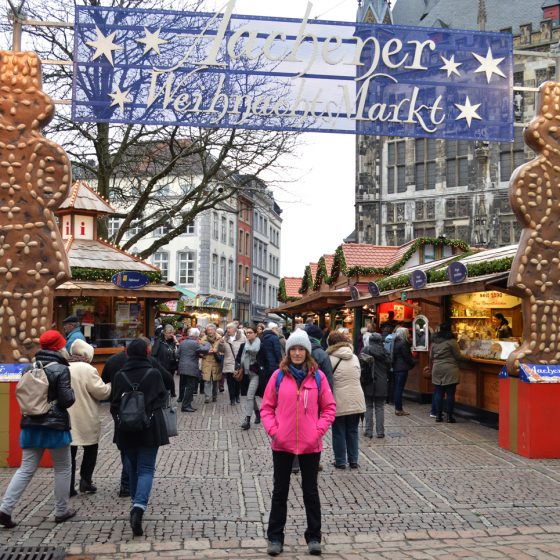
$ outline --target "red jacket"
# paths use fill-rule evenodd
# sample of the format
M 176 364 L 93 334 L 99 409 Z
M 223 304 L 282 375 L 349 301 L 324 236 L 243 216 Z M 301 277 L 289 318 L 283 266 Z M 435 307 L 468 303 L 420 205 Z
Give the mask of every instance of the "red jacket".
M 266 387 L 260 411 L 262 422 L 267 433 L 271 438 L 271 446 L 274 451 L 283 451 L 298 455 L 302 454 L 317 453 L 322 451 L 322 438 L 328 430 L 335 418 L 336 406 L 329 384 L 323 372 L 319 370 L 321 380 L 319 396 L 314 372 L 310 372 L 299 387 L 291 373 L 285 373 L 279 387 L 278 395 L 276 391 L 276 379 L 280 370 L 276 370 L 271 377 Z

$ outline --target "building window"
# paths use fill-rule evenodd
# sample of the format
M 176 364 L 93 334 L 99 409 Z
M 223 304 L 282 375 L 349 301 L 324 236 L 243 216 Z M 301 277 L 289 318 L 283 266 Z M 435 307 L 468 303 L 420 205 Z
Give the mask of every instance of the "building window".
M 250 277 L 249 268 L 245 267 L 244 287 L 244 289 L 245 293 L 249 293 L 250 281 Z
M 245 237 L 245 254 L 246 256 L 250 256 L 250 250 L 251 246 L 250 241 L 250 233 L 248 232 L 246 232 Z
M 237 288 L 237 291 L 244 291 L 243 272 L 243 266 L 238 264 Z
M 182 252 L 178 254 L 178 285 L 191 285 L 195 283 L 195 252 Z
M 406 192 L 405 175 L 405 170 L 406 158 L 405 147 L 406 145 L 404 140 L 389 142 L 388 145 L 388 193 L 392 194 L 396 192 Z
M 194 222 L 186 225 L 185 234 L 189 235 L 193 235 L 196 233 L 195 228 L 195 224 Z
M 120 227 L 121 221 L 119 218 L 109 218 L 108 223 L 108 230 L 109 238 L 112 239 L 116 236 Z
M 394 215 L 394 210 L 395 208 L 393 204 L 387 202 L 386 207 L 386 215 L 387 213 L 386 221 L 387 223 L 391 223 L 395 222 Z
M 244 232 L 241 228 L 239 231 L 238 240 L 238 251 L 241 255 L 243 253 L 244 237 Z
M 431 220 L 435 219 L 435 199 L 428 199 L 426 202 L 426 218 Z
M 500 143 L 500 181 L 505 182 L 509 182 L 512 174 L 514 170 L 525 162 L 524 144 L 522 132 L 519 128 L 515 128 L 515 132 L 514 143 Z
M 416 186 L 416 190 L 422 190 L 435 189 L 436 175 L 436 165 L 435 161 L 436 155 L 436 141 L 433 139 L 422 139 L 415 140 L 416 163 L 415 166 L 416 177 L 415 182 Z
M 456 217 L 456 201 L 454 198 L 450 198 L 446 200 L 446 217 L 448 218 L 452 218 Z
M 168 234 L 170 229 L 168 225 L 164 225 L 156 228 L 155 233 L 155 235 L 160 237 Z
M 234 291 L 234 286 L 233 288 L 234 280 L 234 263 L 232 259 L 228 259 L 227 281 L 227 291 L 231 292 Z
M 446 183 L 448 188 L 468 185 L 468 143 L 464 141 L 447 141 L 446 148 L 446 153 L 447 157 L 446 164 Z
M 400 203 L 396 204 L 396 219 L 397 223 L 404 223 L 405 219 L 405 204 L 403 203 Z
M 220 261 L 220 276 L 219 287 L 221 291 L 225 291 L 226 287 L 226 258 L 221 256 Z
M 161 273 L 162 281 L 165 282 L 168 280 L 169 266 L 169 253 L 164 251 L 160 252 L 156 252 L 152 258 L 152 263 L 160 269 Z
M 222 216 L 221 221 L 221 242 L 224 244 L 228 243 L 227 242 L 227 220 L 225 216 Z
M 211 284 L 213 288 L 217 288 L 218 286 L 218 256 L 215 254 L 212 255 L 211 276 Z
M 220 239 L 219 238 L 219 217 L 217 212 L 213 212 L 212 215 L 212 238 L 216 240 Z
M 234 241 L 234 223 L 231 219 L 229 222 L 228 237 L 229 245 L 233 247 L 235 242 Z

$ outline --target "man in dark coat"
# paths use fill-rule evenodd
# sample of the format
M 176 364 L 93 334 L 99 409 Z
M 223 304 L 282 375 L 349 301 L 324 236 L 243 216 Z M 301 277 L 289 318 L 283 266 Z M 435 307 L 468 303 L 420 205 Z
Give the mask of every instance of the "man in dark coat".
M 128 358 L 124 366 L 116 375 L 112 384 L 111 397 L 111 413 L 115 422 L 114 440 L 124 457 L 124 465 L 128 473 L 133 507 L 130 513 L 130 524 L 135 535 L 143 535 L 142 518 L 148 503 L 154 476 L 157 453 L 160 446 L 168 444 L 169 440 L 162 410 L 167 400 L 167 392 L 161 376 L 148 358 L 148 345 L 145 340 L 139 338 L 132 341 L 127 348 Z M 146 413 L 151 420 L 148 427 L 139 431 L 125 431 L 119 427 L 118 415 L 123 394 L 132 391 L 131 383 L 138 385 L 138 390 L 143 393 Z
M 178 351 L 178 371 L 180 378 L 180 391 L 179 398 L 182 402 L 182 406 L 181 410 L 184 412 L 194 412 L 197 410 L 192 405 L 195 389 L 201 377 L 201 371 L 199 365 L 199 359 L 203 354 L 207 354 L 211 347 L 209 343 L 202 344 L 200 340 L 200 331 L 196 328 L 190 328 L 188 337 L 181 341 Z
M 366 403 L 365 424 L 364 436 L 373 438 L 373 414 L 375 409 L 375 425 L 377 438 L 385 438 L 384 419 L 384 406 L 388 390 L 388 381 L 389 359 L 382 344 L 382 336 L 378 333 L 371 333 L 369 339 L 369 344 L 360 355 L 360 361 L 362 370 L 361 381 Z
M 257 363 L 263 368 L 265 381 L 265 387 L 272 375 L 278 368 L 280 363 L 282 360 L 282 351 L 278 335 L 273 330 L 278 326 L 274 323 L 268 323 L 260 339 L 261 344 L 259 352 L 257 356 Z
M 164 328 L 162 335 L 156 338 L 152 348 L 151 356 L 160 363 L 163 368 L 173 375 L 177 372 L 177 340 L 175 336 L 175 330 L 173 326 L 167 323 Z
M 333 387 L 333 376 L 332 365 L 329 356 L 326 351 L 322 348 L 321 341 L 324 333 L 316 324 L 308 324 L 304 327 L 312 344 L 312 356 L 318 364 L 319 368 L 325 374 L 332 391 Z

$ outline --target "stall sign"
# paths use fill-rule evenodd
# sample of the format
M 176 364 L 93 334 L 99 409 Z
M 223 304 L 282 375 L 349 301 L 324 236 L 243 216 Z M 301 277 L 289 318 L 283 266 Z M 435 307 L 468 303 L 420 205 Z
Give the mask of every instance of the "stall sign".
M 139 272 L 133 271 L 127 271 L 125 272 L 120 272 L 113 275 L 111 280 L 113 284 L 114 284 L 120 288 L 129 289 L 136 289 L 141 288 L 147 285 L 150 280 L 148 276 Z
M 453 300 L 471 309 L 479 310 L 494 309 L 510 309 L 520 304 L 521 302 L 519 298 L 497 291 L 486 291 L 482 292 L 475 292 L 467 294 L 460 294 L 453 296 Z
M 372 297 L 376 297 L 380 295 L 380 291 L 377 283 L 373 282 L 369 282 L 368 285 L 368 291 Z
M 509 33 L 328 21 L 309 19 L 314 5 L 308 1 L 300 19 L 234 15 L 236 0 L 227 1 L 223 13 L 133 9 L 97 6 L 76 6 L 74 30 L 72 120 L 79 122 L 104 122 L 159 126 L 177 126 L 318 132 L 472 140 L 513 141 L 513 36 Z
M 16 382 L 20 379 L 23 372 L 25 368 L 29 367 L 29 363 L 22 363 L 20 364 L 0 364 L 0 382 Z
M 455 283 L 460 283 L 466 280 L 468 276 L 468 271 L 466 266 L 462 263 L 457 261 L 450 264 L 447 269 L 447 275 L 450 282 Z
M 520 375 L 521 380 L 528 383 L 560 383 L 560 364 L 551 364 L 547 365 L 539 364 L 529 364 L 521 363 L 519 367 Z
M 415 289 L 421 289 L 425 287 L 427 283 L 427 277 L 426 273 L 422 270 L 414 270 L 410 276 L 411 286 Z
M 360 299 L 360 293 L 357 287 L 355 286 L 351 286 L 350 291 L 352 300 L 356 300 Z

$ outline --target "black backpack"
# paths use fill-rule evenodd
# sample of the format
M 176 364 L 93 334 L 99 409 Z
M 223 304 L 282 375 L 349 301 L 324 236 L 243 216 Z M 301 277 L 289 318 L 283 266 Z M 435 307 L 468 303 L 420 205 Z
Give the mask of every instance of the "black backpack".
M 152 418 L 148 416 L 146 411 L 144 393 L 138 389 L 141 384 L 147 376 L 153 370 L 149 369 L 142 377 L 138 383 L 132 383 L 123 370 L 119 372 L 127 383 L 133 390 L 122 394 L 117 415 L 117 420 L 119 429 L 129 432 L 140 432 L 150 427 Z

